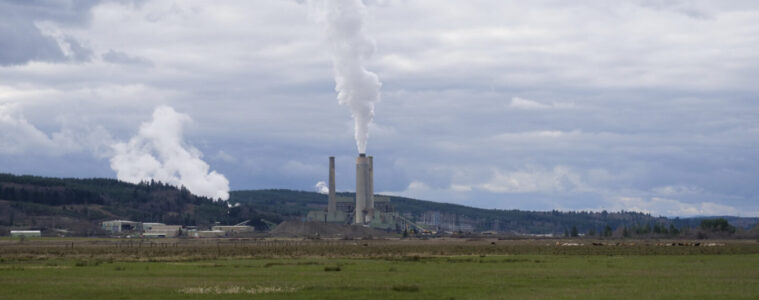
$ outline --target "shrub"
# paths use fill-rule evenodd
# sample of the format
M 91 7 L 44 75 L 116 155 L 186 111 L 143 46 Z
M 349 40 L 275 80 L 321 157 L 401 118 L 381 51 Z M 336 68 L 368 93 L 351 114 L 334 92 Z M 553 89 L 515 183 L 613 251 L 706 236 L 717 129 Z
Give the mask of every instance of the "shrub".
M 394 285 L 392 288 L 393 291 L 404 292 L 417 292 L 419 291 L 419 287 L 416 285 Z

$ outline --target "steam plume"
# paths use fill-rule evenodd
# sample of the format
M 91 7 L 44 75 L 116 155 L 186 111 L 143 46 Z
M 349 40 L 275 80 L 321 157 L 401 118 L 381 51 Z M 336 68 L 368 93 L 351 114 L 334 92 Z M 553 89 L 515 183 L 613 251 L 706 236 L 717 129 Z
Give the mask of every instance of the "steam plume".
M 321 194 L 328 194 L 329 192 L 329 188 L 326 182 L 322 181 L 318 181 L 315 185 L 316 192 L 320 193 Z
M 325 27 L 327 37 L 331 47 L 335 76 L 337 96 L 339 103 L 349 107 L 355 124 L 355 137 L 359 153 L 365 153 L 368 139 L 368 127 L 374 116 L 374 104 L 380 100 L 379 90 L 382 85 L 376 74 L 367 70 L 364 66 L 364 61 L 370 58 L 375 49 L 373 41 L 363 31 L 365 20 L 366 9 L 361 0 L 324 0 L 309 2 L 317 21 Z
M 210 166 L 201 159 L 202 153 L 197 149 L 184 143 L 182 136 L 183 125 L 191 120 L 188 115 L 176 112 L 173 108 L 166 106 L 158 106 L 153 113 L 153 120 L 143 123 L 140 127 L 139 133 L 130 139 L 128 143 L 120 142 L 113 144 L 114 156 L 110 159 L 111 167 L 116 172 L 119 180 L 135 183 L 145 180 L 153 179 L 177 186 L 184 186 L 194 194 L 224 200 L 229 199 L 229 182 L 225 176 L 214 171 L 208 172 Z

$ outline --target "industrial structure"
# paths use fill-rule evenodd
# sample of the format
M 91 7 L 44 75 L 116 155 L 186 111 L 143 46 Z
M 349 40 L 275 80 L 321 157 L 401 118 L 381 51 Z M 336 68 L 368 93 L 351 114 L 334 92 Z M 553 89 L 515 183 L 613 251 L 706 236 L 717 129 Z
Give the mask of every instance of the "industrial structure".
M 101 222 L 101 228 L 105 231 L 116 236 L 160 238 L 180 237 L 181 236 L 197 238 L 208 237 L 224 237 L 245 235 L 250 234 L 255 232 L 255 228 L 247 225 L 248 221 L 229 226 L 221 225 L 212 226 L 211 230 L 200 230 L 191 227 L 185 228 L 180 225 L 169 225 L 162 223 L 136 222 L 125 220 L 113 220 Z
M 142 223 L 142 230 L 143 228 L 142 237 L 178 237 L 181 231 L 182 226 L 178 225 L 167 225 L 163 223 Z
M 337 196 L 335 178 L 335 157 L 329 157 L 329 181 L 328 204 L 326 210 L 318 210 L 310 211 L 306 217 L 307 221 L 312 221 L 329 223 L 350 224 L 361 225 L 374 228 L 390 230 L 400 230 L 404 227 L 405 219 L 399 216 L 390 204 L 390 197 L 374 196 L 373 173 L 373 157 L 362 153 L 356 159 L 356 193 L 354 197 Z
M 141 222 L 137 222 L 125 220 L 112 220 L 108 221 L 101 222 L 101 227 L 104 231 L 109 232 L 113 234 L 127 233 L 136 232 L 140 232 L 143 230 Z
M 246 221 L 239 223 L 235 225 L 220 225 L 212 226 L 212 231 L 219 231 L 223 232 L 227 236 L 251 233 L 255 232 L 255 228 L 251 226 L 246 225 L 251 221 L 246 219 Z

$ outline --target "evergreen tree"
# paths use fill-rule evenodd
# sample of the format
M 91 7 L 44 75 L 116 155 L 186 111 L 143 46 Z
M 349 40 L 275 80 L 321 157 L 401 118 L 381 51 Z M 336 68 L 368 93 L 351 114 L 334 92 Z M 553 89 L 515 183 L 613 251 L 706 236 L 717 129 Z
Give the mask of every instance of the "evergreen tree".
M 670 224 L 669 230 L 669 234 L 673 235 L 677 235 L 681 232 L 672 224 Z
M 604 231 L 603 235 L 606 237 L 611 237 L 612 235 L 612 228 L 607 224 L 604 229 Z
M 708 231 L 721 232 L 733 233 L 737 230 L 734 226 L 730 225 L 726 219 L 722 218 L 718 218 L 716 219 L 708 219 L 702 220 L 700 225 L 701 229 Z

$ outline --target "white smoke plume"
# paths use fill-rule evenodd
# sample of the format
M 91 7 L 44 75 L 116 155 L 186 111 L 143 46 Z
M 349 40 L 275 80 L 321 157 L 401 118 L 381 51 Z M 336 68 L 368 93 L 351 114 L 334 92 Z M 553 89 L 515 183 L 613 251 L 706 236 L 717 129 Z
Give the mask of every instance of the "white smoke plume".
M 145 122 L 141 125 L 138 133 L 127 142 L 119 142 L 112 145 L 114 156 L 110 159 L 111 167 L 116 172 L 119 180 L 135 183 L 145 180 L 155 180 L 177 186 L 184 186 L 194 194 L 224 200 L 229 199 L 229 182 L 225 176 L 214 171 L 209 172 L 209 165 L 201 159 L 203 154 L 194 147 L 185 144 L 183 140 L 183 125 L 191 121 L 188 115 L 176 112 L 173 108 L 166 106 L 158 106 L 153 113 L 153 121 Z
M 317 22 L 324 26 L 331 49 L 335 74 L 337 97 L 340 104 L 349 106 L 355 125 L 355 137 L 359 153 L 366 153 L 369 125 L 372 121 L 374 116 L 374 104 L 380 100 L 379 92 L 381 84 L 376 74 L 365 69 L 364 62 L 371 57 L 375 49 L 374 41 L 368 37 L 364 31 L 366 8 L 361 0 L 317 0 L 309 2 L 310 9 Z
M 321 194 L 329 194 L 329 188 L 325 181 L 320 181 L 316 183 L 314 187 L 315 187 L 316 191 Z

